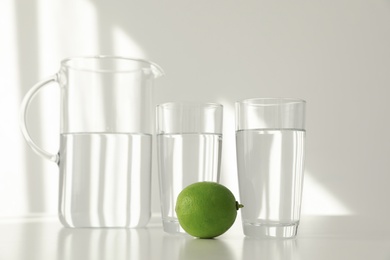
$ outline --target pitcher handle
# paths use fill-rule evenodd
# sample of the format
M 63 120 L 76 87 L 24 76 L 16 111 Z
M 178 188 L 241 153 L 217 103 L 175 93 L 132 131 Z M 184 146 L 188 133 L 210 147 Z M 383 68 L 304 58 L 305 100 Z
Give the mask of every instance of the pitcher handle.
M 50 153 L 44 150 L 37 145 L 32 139 L 27 128 L 27 111 L 32 100 L 40 89 L 53 81 L 58 83 L 58 79 L 57 74 L 55 74 L 46 79 L 39 82 L 34 85 L 26 94 L 21 104 L 20 119 L 20 127 L 23 135 L 27 142 L 35 153 L 49 160 L 58 164 L 59 162 L 59 155 Z

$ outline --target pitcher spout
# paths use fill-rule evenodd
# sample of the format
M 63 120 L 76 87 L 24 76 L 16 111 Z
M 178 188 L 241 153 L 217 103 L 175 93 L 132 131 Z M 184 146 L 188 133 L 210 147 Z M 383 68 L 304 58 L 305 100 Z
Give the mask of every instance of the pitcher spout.
M 165 75 L 165 73 L 161 67 L 155 63 L 151 62 L 148 61 L 150 65 L 151 72 L 153 73 L 154 77 L 154 78 L 158 78 Z

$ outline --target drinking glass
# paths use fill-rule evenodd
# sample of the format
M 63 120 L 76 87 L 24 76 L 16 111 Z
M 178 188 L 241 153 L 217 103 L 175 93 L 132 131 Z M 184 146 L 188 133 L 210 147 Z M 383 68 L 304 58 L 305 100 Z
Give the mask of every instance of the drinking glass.
M 158 158 L 160 190 L 161 207 L 163 226 L 164 231 L 170 233 L 184 233 L 184 230 L 180 227 L 175 210 L 176 200 L 180 192 L 187 186 L 193 183 L 203 181 L 208 181 L 219 182 L 222 141 L 222 118 L 223 108 L 221 104 L 207 103 L 193 103 L 179 102 L 177 103 L 166 103 L 158 105 L 156 110 L 157 116 L 157 136 Z
M 286 98 L 256 98 L 241 101 L 236 103 L 236 145 L 240 200 L 244 206 L 241 210 L 244 235 L 254 237 L 275 237 L 288 238 L 296 236 L 300 218 L 301 203 L 304 167 L 305 147 L 305 100 Z

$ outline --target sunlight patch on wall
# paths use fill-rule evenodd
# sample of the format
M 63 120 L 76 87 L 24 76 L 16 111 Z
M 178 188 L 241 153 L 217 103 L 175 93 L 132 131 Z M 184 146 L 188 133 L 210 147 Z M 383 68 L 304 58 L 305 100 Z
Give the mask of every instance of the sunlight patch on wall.
M 0 41 L 0 68 L 1 72 L 0 83 L 0 118 L 1 125 L 0 128 L 0 160 L 1 164 L 0 171 L 0 206 L 0 216 L 15 215 L 24 213 L 27 207 L 26 198 L 26 184 L 23 172 L 24 165 L 23 164 L 24 158 L 22 150 L 23 145 L 21 135 L 19 129 L 19 99 L 20 95 L 18 65 L 16 15 L 13 0 L 4 0 L 0 2 L 0 31 L 4 37 Z
M 77 56 L 93 56 L 98 54 L 100 46 L 99 40 L 98 21 L 98 15 L 94 4 L 89 1 L 77 1 L 73 0 L 65 1 L 39 0 L 38 5 L 38 30 L 39 34 L 38 41 L 40 60 L 40 68 L 41 76 L 44 77 L 51 73 L 56 72 L 59 68 L 59 62 L 65 58 Z
M 345 205 L 334 195 L 322 185 L 311 176 L 306 170 L 304 178 L 303 196 L 302 203 L 302 215 L 327 215 L 331 216 L 350 215 L 354 213 Z
M 125 56 L 135 58 L 139 58 L 143 59 L 145 58 L 145 54 L 143 50 L 134 40 L 130 38 L 129 34 L 122 29 L 122 28 L 118 26 L 114 26 L 112 29 L 113 43 L 114 50 L 114 54 L 120 56 Z
M 60 67 L 60 63 L 64 58 L 79 56 L 92 56 L 96 55 L 99 48 L 98 33 L 98 19 L 95 6 L 90 1 L 62 1 L 41 0 L 37 1 L 38 21 L 37 27 L 38 35 L 37 34 L 39 60 L 38 64 L 38 80 L 41 80 L 59 71 Z M 59 149 L 60 121 L 60 95 L 59 86 L 55 83 L 41 90 L 32 103 L 39 104 L 40 108 L 39 114 L 29 116 L 39 118 L 40 117 L 42 140 L 37 144 L 49 152 L 53 153 L 57 153 Z M 46 213 L 54 214 L 57 212 L 59 171 L 57 165 L 42 158 L 36 158 L 43 161 L 44 181 L 44 203 Z
M 323 185 L 314 179 L 308 171 L 305 171 L 303 192 L 302 209 L 302 215 L 327 215 L 331 216 L 344 215 L 349 215 L 354 214 L 352 210 L 348 208 L 345 204 Z M 238 194 L 238 183 L 237 170 L 236 155 L 235 132 L 235 111 L 234 102 L 221 98 L 216 101 L 224 105 L 224 120 L 223 124 L 224 128 L 223 133 L 223 143 L 222 145 L 223 149 L 221 169 L 221 182 L 231 188 L 234 194 Z

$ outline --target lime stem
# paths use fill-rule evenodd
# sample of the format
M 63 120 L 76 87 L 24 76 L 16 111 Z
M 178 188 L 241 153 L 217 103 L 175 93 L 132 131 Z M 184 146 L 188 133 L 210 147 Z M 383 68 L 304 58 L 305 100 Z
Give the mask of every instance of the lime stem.
M 244 207 L 245 206 L 236 201 L 236 209 L 239 210 L 239 209 Z

